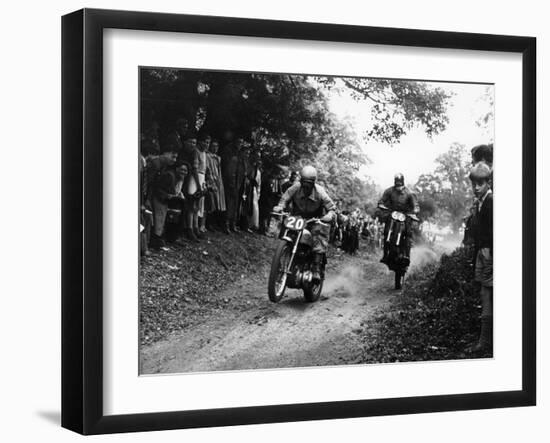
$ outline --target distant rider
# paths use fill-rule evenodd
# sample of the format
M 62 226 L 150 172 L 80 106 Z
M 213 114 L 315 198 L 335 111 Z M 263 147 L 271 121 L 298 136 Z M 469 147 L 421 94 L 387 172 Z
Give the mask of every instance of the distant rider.
M 320 185 L 315 183 L 317 178 L 317 170 L 312 166 L 304 166 L 300 173 L 300 181 L 290 186 L 282 196 L 278 205 L 274 207 L 274 212 L 281 212 L 289 206 L 291 214 L 301 216 L 305 218 L 319 218 L 320 222 L 312 223 L 310 231 L 312 235 L 314 257 L 312 267 L 312 280 L 319 282 L 321 279 L 320 270 L 327 250 L 330 231 L 330 225 L 335 216 L 336 206 L 324 188 Z
M 389 212 L 387 215 L 389 217 L 392 211 L 398 211 L 404 214 L 418 214 L 419 208 L 416 195 L 405 186 L 404 177 L 402 173 L 397 173 L 394 177 L 394 186 L 385 190 L 378 204 L 378 207 Z M 407 244 L 406 247 L 406 256 L 410 258 L 411 240 L 411 224 L 408 218 L 405 225 L 406 229 Z M 386 222 L 384 232 L 384 249 L 383 256 L 380 262 L 387 263 L 388 255 L 388 247 L 386 244 L 386 240 L 390 224 Z

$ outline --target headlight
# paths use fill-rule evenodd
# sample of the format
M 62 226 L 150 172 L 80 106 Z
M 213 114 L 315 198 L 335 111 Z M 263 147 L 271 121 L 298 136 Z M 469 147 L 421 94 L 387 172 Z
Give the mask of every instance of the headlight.
M 402 213 L 397 211 L 393 211 L 392 214 L 392 218 L 398 221 L 403 222 L 406 220 L 406 215 Z

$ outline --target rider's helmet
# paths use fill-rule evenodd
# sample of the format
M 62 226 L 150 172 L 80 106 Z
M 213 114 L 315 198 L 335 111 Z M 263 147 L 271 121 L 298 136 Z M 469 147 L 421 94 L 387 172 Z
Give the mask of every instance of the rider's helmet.
M 306 182 L 315 183 L 315 182 L 317 178 L 317 173 L 316 169 L 312 166 L 307 165 L 303 167 L 300 173 L 300 181 L 302 182 Z
M 397 186 L 404 186 L 404 177 L 402 173 L 396 173 L 394 177 L 394 185 Z
M 471 181 L 480 181 L 484 180 L 486 181 L 490 180 L 492 173 L 491 168 L 484 162 L 480 162 L 473 166 L 470 172 L 469 177 Z

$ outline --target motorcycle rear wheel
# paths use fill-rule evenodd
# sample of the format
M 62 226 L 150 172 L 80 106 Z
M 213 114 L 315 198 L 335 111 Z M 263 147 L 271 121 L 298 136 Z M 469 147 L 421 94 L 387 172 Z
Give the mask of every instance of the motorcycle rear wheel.
M 286 287 L 286 276 L 285 271 L 291 256 L 292 251 L 290 246 L 287 242 L 281 241 L 276 250 L 272 261 L 268 284 L 268 296 L 270 301 L 276 303 L 280 301 L 283 298 Z

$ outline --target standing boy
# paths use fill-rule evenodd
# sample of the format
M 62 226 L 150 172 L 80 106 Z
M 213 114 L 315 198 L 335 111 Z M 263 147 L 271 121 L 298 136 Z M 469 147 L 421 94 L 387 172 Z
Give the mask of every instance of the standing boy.
M 471 226 L 475 247 L 475 280 L 480 286 L 480 295 L 482 308 L 481 319 L 481 331 L 477 344 L 470 349 L 474 352 L 481 352 L 486 353 L 492 351 L 493 324 L 493 195 L 490 183 L 492 172 L 490 167 L 484 162 L 478 162 L 472 169 L 469 177 L 471 181 L 476 200 Z

